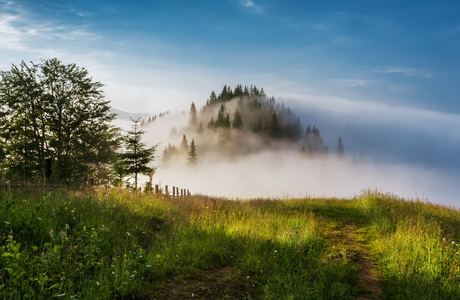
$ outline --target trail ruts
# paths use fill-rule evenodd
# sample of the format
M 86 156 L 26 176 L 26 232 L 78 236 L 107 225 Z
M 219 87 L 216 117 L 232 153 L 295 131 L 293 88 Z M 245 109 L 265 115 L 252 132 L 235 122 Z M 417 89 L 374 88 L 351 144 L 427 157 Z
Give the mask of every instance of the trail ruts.
M 353 298 L 359 300 L 370 299 L 375 299 L 377 300 L 385 298 L 381 284 L 377 274 L 374 268 L 374 262 L 369 257 L 365 249 L 357 240 L 357 233 L 356 235 L 357 227 L 354 225 L 347 224 L 336 226 L 330 233 L 327 238 L 331 240 L 334 246 L 338 248 L 342 247 L 346 249 L 346 254 L 349 259 L 358 266 L 358 274 L 357 283 L 359 287 L 359 293 Z

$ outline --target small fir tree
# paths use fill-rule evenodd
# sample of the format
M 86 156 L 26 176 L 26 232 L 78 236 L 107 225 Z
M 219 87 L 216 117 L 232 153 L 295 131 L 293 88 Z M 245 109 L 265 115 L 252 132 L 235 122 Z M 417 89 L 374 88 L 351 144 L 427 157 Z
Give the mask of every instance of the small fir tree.
M 187 164 L 189 167 L 196 166 L 198 161 L 198 158 L 196 152 L 196 146 L 193 138 L 189 148 L 188 156 L 187 160 Z
M 243 125 L 242 119 L 241 115 L 237 109 L 234 114 L 232 125 L 232 127 L 237 129 L 242 127 Z
M 190 110 L 189 126 L 196 128 L 198 124 L 198 120 L 196 107 L 194 103 L 195 102 L 192 102 Z
M 183 153 L 187 153 L 188 152 L 188 148 L 189 148 L 187 139 L 185 134 L 184 133 L 181 143 L 181 147 L 180 145 L 181 150 Z
M 138 174 L 152 174 L 157 169 L 148 166 L 149 163 L 154 160 L 154 154 L 158 145 L 148 148 L 145 147 L 147 146 L 140 140 L 146 131 L 140 130 L 139 118 L 135 121 L 132 117 L 131 120 L 133 122 L 132 129 L 123 139 L 125 150 L 125 152 L 118 154 L 118 160 L 115 166 L 115 170 L 121 178 L 122 177 L 130 175 L 134 175 L 135 190 L 138 186 Z
M 343 158 L 345 153 L 344 148 L 343 140 L 342 140 L 341 136 L 339 136 L 337 148 L 337 153 L 340 158 Z

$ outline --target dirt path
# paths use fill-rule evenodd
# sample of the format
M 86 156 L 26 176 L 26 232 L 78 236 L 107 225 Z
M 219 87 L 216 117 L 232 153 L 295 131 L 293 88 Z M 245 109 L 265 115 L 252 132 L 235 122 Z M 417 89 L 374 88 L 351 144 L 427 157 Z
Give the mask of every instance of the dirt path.
M 353 262 L 357 264 L 359 268 L 358 279 L 357 281 L 358 285 L 362 291 L 354 298 L 359 300 L 370 299 L 384 299 L 384 294 L 377 274 L 374 268 L 374 263 L 367 254 L 365 249 L 357 240 L 357 233 L 356 235 L 357 227 L 354 225 L 347 224 L 342 226 L 338 226 L 332 230 L 328 237 L 335 245 L 335 247 L 342 247 L 346 249 L 346 254 Z

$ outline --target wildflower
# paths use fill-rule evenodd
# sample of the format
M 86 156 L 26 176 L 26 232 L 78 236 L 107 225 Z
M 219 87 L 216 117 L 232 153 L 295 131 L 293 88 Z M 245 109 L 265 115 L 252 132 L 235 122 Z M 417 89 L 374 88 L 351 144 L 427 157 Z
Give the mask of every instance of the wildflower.
M 71 210 L 72 215 L 74 212 L 75 214 L 75 209 Z
M 99 286 L 100 285 L 98 281 L 96 281 L 96 284 Z
M 251 277 L 249 276 L 245 277 L 248 279 Z
M 455 245 L 455 241 L 452 241 L 452 245 Z
M 129 236 L 130 236 L 132 235 L 128 232 L 125 233 Z
M 279 252 L 277 251 L 279 250 L 274 250 L 275 253 Z
M 36 218 L 40 221 L 42 221 L 42 219 L 40 217 Z
M 161 255 L 160 254 L 156 254 L 156 258 L 159 259 L 161 258 Z

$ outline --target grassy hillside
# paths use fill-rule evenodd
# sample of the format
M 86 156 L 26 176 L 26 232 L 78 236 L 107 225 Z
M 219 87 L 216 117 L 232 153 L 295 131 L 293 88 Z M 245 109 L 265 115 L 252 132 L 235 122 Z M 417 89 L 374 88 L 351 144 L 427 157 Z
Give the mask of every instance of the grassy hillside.
M 418 201 L 406 201 L 391 195 L 368 193 L 351 200 L 327 199 L 259 200 L 232 201 L 197 196 L 181 199 L 112 189 L 108 191 L 96 190 L 90 192 L 60 191 L 45 193 L 38 191 L 5 191 L 0 196 L 0 299 L 45 299 L 52 298 L 75 299 L 326 299 L 460 299 L 460 271 L 459 266 L 460 214 L 457 210 Z

